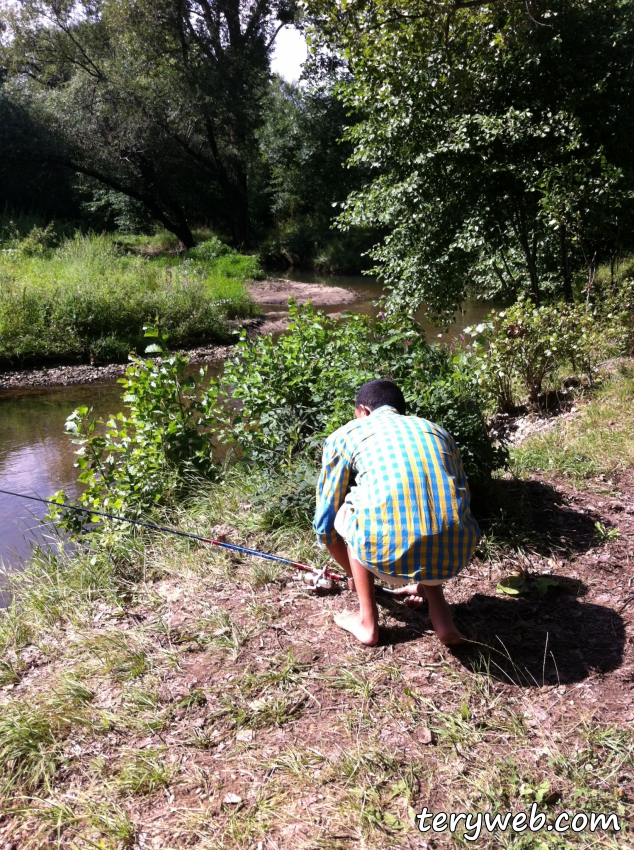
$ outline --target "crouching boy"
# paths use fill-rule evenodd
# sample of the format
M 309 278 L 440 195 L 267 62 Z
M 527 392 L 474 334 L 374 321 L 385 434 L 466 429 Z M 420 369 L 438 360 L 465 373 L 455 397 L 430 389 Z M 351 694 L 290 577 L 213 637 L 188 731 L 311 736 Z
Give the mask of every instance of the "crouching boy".
M 469 492 L 460 454 L 450 434 L 441 427 L 421 418 L 406 416 L 404 396 L 396 384 L 387 380 L 374 380 L 362 386 L 355 400 L 355 419 L 334 432 L 326 441 L 318 486 L 314 528 L 320 540 L 349 577 L 349 587 L 358 593 L 359 612 L 343 612 L 335 617 L 336 624 L 370 647 L 378 642 L 378 617 L 374 585 L 375 576 L 394 588 L 394 592 L 409 596 L 413 605 L 428 600 L 429 614 L 438 639 L 449 646 L 463 641 L 443 594 L 443 583 L 457 575 L 469 562 L 480 533 L 470 509 Z

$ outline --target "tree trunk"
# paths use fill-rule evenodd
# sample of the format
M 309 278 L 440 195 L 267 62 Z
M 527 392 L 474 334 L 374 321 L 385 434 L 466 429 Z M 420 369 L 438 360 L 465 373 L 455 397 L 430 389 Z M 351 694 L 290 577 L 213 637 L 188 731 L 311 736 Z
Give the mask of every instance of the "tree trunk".
M 530 283 L 530 295 L 531 299 L 536 306 L 540 305 L 541 297 L 538 274 L 536 264 L 537 242 L 537 234 L 533 233 L 532 248 L 529 244 L 529 239 L 524 224 L 524 217 L 521 208 L 514 211 L 510 211 L 509 220 L 514 233 L 519 242 L 525 257 L 529 273 Z
M 179 239 L 179 250 L 185 250 L 194 247 L 196 243 L 193 235 L 185 217 L 183 212 L 177 209 L 176 215 L 168 217 L 164 216 L 162 222 L 168 231 L 173 233 Z
M 138 201 L 144 205 L 151 217 L 158 221 L 170 232 L 176 236 L 182 249 L 192 248 L 196 244 L 184 212 L 180 206 L 172 201 L 170 205 L 171 208 L 169 214 L 164 211 L 156 197 L 128 186 L 113 178 L 83 164 L 64 159 L 51 157 L 46 161 L 52 164 L 66 168 L 93 178 L 112 189 Z
M 541 298 L 538 275 L 536 265 L 536 244 L 537 238 L 534 234 L 532 249 L 529 244 L 527 235 L 522 229 L 518 234 L 520 243 L 524 252 L 528 268 L 530 280 L 530 297 L 536 306 L 540 305 Z
M 566 238 L 566 232 L 563 224 L 560 228 L 561 261 L 562 263 L 563 289 L 564 298 L 566 302 L 571 303 L 573 302 L 573 298 L 572 283 L 569 263 Z
M 239 164 L 233 171 L 231 183 L 227 190 L 232 194 L 229 200 L 232 212 L 232 233 L 236 248 L 243 249 L 249 247 L 250 235 L 249 210 L 247 180 L 243 169 Z

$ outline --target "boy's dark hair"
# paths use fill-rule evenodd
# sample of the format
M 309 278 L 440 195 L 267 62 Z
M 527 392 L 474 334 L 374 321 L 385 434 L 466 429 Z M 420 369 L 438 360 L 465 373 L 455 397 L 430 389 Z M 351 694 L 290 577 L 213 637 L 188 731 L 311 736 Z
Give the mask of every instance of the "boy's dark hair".
M 401 390 L 394 382 L 386 379 L 377 379 L 365 383 L 358 391 L 355 402 L 355 408 L 362 405 L 367 407 L 372 411 L 384 405 L 388 405 L 396 409 L 399 414 L 404 415 L 406 411 L 405 399 Z

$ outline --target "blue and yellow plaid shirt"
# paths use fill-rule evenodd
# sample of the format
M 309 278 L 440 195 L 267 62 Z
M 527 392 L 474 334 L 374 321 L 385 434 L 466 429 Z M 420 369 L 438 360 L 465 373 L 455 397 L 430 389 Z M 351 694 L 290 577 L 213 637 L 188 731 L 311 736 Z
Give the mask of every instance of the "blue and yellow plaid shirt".
M 401 415 L 392 407 L 382 406 L 366 417 L 354 420 L 340 428 L 327 439 L 324 447 L 322 469 L 318 484 L 314 528 L 322 544 L 332 543 L 339 537 L 334 527 L 336 513 L 345 502 L 348 508 L 345 540 L 362 563 L 380 572 L 412 581 L 448 579 L 458 574 L 471 558 L 480 533 L 470 509 L 468 485 L 459 451 L 451 435 L 441 427 L 424 419 Z

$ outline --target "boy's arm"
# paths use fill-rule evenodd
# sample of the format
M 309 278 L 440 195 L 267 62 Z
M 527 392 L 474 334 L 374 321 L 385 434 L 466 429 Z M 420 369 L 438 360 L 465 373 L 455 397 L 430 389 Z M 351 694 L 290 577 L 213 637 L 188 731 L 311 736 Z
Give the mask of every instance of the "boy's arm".
M 317 486 L 316 499 L 316 508 L 313 526 L 320 543 L 325 546 L 332 544 L 340 538 L 334 528 L 335 517 L 344 500 L 349 488 L 352 471 L 348 454 L 342 441 L 330 437 L 326 442 L 324 446 L 321 472 Z

